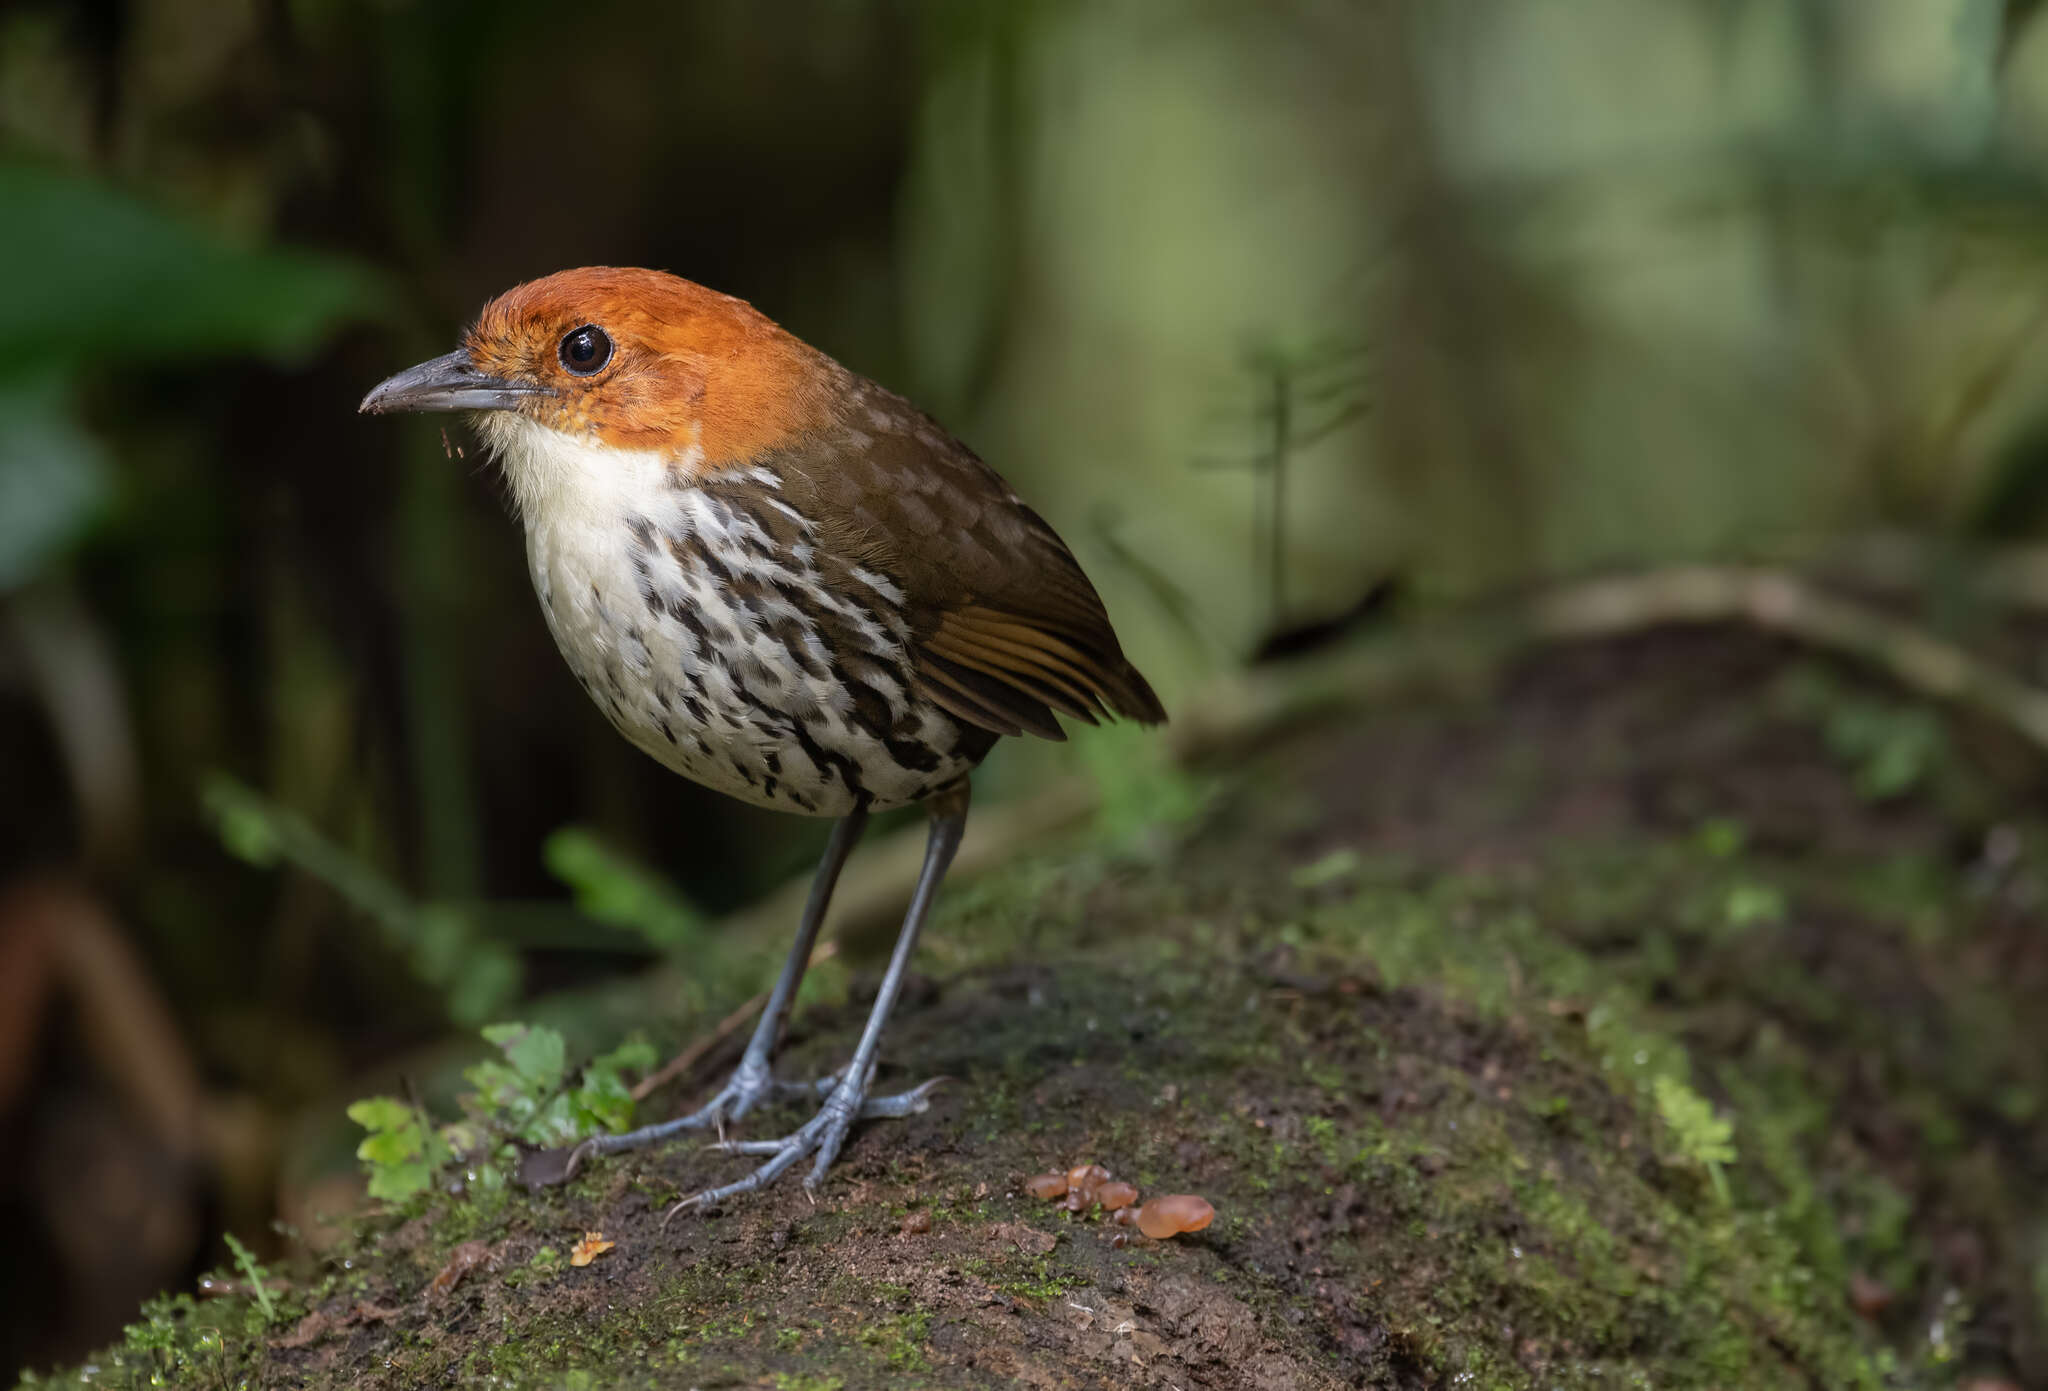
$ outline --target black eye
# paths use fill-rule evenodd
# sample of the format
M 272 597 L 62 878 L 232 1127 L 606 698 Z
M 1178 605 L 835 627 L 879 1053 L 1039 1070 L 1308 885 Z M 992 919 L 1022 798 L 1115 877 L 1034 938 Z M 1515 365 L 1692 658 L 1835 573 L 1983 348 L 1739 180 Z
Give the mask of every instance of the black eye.
M 594 324 L 587 324 L 567 334 L 560 344 L 559 357 L 564 368 L 574 375 L 583 376 L 593 375 L 604 368 L 611 358 L 613 350 L 611 341 L 606 333 Z

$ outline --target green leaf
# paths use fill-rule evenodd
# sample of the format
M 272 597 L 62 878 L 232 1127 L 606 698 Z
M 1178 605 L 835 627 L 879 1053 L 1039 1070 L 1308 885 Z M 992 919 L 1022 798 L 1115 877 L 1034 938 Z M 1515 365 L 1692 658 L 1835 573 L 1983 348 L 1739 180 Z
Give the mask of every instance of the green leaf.
M 657 1058 L 654 1048 L 643 1039 L 633 1038 L 594 1060 L 585 1068 L 581 1083 L 572 1094 L 579 1132 L 586 1135 L 602 1130 L 617 1133 L 630 1127 L 634 1110 L 631 1087 L 624 1075 L 627 1071 L 644 1072 L 653 1066 Z
M 363 1161 L 369 1176 L 368 1191 L 372 1198 L 399 1202 L 431 1187 L 436 1171 L 453 1157 L 444 1138 L 427 1127 L 418 1110 L 393 1097 L 371 1097 L 353 1103 L 346 1109 L 350 1119 L 370 1132 L 357 1148 L 357 1157 Z
M 556 1030 L 514 1022 L 489 1025 L 481 1031 L 485 1039 L 500 1050 L 505 1061 L 486 1059 L 463 1071 L 475 1090 L 462 1100 L 479 1128 L 541 1146 L 567 1144 L 600 1132 L 624 1130 L 630 1122 L 634 1106 L 625 1073 L 651 1068 L 658 1054 L 643 1038 L 631 1038 L 584 1067 L 575 1087 L 565 1088 L 566 1043 Z
M 601 1130 L 615 1133 L 625 1130 L 631 1123 L 634 1105 L 628 1085 L 615 1075 L 595 1079 L 574 1094 L 579 1126 L 590 1134 Z
M 16 162 L 0 162 L 0 263 L 16 269 L 0 302 L 0 378 L 109 361 L 151 361 L 250 351 L 283 357 L 308 351 L 342 323 L 383 313 L 391 300 L 381 279 L 367 268 L 342 258 L 298 251 L 242 247 L 112 185 L 68 172 Z
M 548 1147 L 564 1145 L 585 1138 L 593 1132 L 583 1121 L 571 1097 L 567 1094 L 557 1094 L 547 1100 L 518 1131 L 518 1137 L 528 1143 Z
M 504 1052 L 506 1059 L 522 1081 L 536 1091 L 551 1090 L 559 1084 L 566 1070 L 566 1044 L 561 1034 L 551 1029 L 514 1022 L 486 1026 L 482 1031 L 483 1037 Z
M 373 1131 L 389 1130 L 405 1124 L 412 1117 L 412 1109 L 396 1098 L 380 1096 L 357 1100 L 346 1108 L 348 1118 L 360 1126 Z
M 531 1144 L 549 1145 L 565 1143 L 590 1133 L 580 1125 L 578 1110 L 562 1086 L 566 1073 L 566 1043 L 556 1030 L 514 1022 L 487 1025 L 481 1032 L 484 1038 L 503 1053 L 505 1061 L 485 1060 L 463 1070 L 476 1091 L 464 1098 L 465 1108 L 496 1133 L 512 1135 Z
M 613 1050 L 594 1059 L 587 1070 L 588 1074 L 610 1073 L 614 1075 L 627 1071 L 644 1071 L 654 1066 L 659 1056 L 652 1044 L 642 1037 L 635 1036 L 629 1038 Z

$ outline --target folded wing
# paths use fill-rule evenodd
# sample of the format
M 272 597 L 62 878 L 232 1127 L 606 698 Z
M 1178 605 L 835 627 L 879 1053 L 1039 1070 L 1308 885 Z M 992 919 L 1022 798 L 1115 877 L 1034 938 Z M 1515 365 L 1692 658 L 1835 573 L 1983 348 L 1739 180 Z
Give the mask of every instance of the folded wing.
M 819 493 L 820 542 L 846 562 L 887 577 L 898 588 L 913 637 L 916 679 L 930 700 L 968 724 L 1002 734 L 1064 739 L 1057 714 L 1093 723 L 1114 715 L 1157 724 L 1166 713 L 1146 680 L 1125 657 L 1099 597 L 1064 542 L 991 469 L 906 402 L 870 385 L 860 399 L 866 427 L 813 438 L 783 466 L 786 490 Z

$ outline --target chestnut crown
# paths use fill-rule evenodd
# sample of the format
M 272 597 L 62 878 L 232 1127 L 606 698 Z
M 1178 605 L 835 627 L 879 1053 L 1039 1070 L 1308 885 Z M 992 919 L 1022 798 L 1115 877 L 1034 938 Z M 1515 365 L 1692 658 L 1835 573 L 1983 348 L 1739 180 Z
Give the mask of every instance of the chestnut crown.
M 372 390 L 359 408 L 364 411 L 433 410 L 512 411 L 553 430 L 622 449 L 652 451 L 707 467 L 741 465 L 790 436 L 829 422 L 841 369 L 747 304 L 662 271 L 592 266 L 565 271 L 514 287 L 487 304 L 456 351 L 398 374 Z

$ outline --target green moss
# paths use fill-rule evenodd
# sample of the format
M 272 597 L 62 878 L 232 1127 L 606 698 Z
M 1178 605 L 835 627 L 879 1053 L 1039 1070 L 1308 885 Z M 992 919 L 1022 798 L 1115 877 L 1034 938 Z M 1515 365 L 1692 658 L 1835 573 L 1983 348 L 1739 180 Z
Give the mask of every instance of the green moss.
M 1058 1299 L 1071 1290 L 1086 1286 L 1092 1282 L 1091 1276 L 1070 1266 L 1057 1249 L 1052 1255 L 1023 1255 L 1013 1252 L 996 1257 L 972 1256 L 960 1263 L 963 1272 L 985 1282 L 989 1288 L 1009 1297 L 1041 1302 Z
M 857 1337 L 858 1342 L 876 1352 L 889 1367 L 908 1372 L 920 1372 L 929 1367 L 924 1351 L 931 1325 L 931 1314 L 919 1311 L 892 1316 L 861 1330 Z
M 842 1391 L 845 1385 L 844 1377 L 836 1375 L 779 1372 L 772 1375 L 772 1381 L 777 1391 Z

